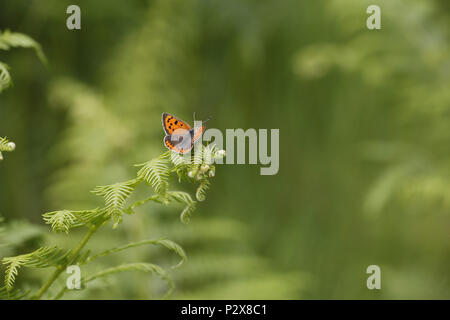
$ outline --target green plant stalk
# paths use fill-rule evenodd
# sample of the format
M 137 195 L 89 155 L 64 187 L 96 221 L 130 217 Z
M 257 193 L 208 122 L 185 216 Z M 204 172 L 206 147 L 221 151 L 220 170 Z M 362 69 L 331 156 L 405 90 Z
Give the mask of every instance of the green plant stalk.
M 78 254 L 85 246 L 89 240 L 92 236 L 100 227 L 108 219 L 104 218 L 104 219 L 95 225 L 90 228 L 90 229 L 72 252 L 66 263 L 57 267 L 57 268 L 47 281 L 41 287 L 34 298 L 34 299 L 39 300 L 43 295 L 58 278 L 63 271 L 71 264 Z M 141 201 L 138 201 L 128 207 L 127 211 L 131 211 L 135 208 L 142 205 L 151 200 L 155 201 L 157 198 L 157 196 L 152 196 Z M 56 295 L 54 299 L 58 299 L 66 292 L 66 287 L 63 287 L 60 292 Z
M 71 264 L 78 254 L 85 246 L 94 233 L 96 232 L 103 223 L 99 223 L 98 225 L 92 226 L 82 239 L 77 246 L 72 252 L 66 263 L 57 267 L 57 268 L 47 281 L 41 287 L 34 298 L 35 299 L 39 300 L 43 295 L 50 287 L 54 282 L 67 267 L 67 266 Z

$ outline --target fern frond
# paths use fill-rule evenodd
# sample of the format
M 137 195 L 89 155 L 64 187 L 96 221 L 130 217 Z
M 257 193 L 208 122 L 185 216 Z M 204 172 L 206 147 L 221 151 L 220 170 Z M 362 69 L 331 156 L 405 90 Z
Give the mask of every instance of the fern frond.
M 12 84 L 12 80 L 10 74 L 8 70 L 8 66 L 5 64 L 1 62 L 0 63 L 0 93 L 7 88 Z
M 40 60 L 45 64 L 47 64 L 47 60 L 44 54 L 40 45 L 30 37 L 24 34 L 12 32 L 7 30 L 2 33 L 0 30 L 0 50 L 9 50 L 10 48 L 17 47 L 29 48 L 33 49 Z M 0 93 L 11 85 L 12 81 L 11 76 L 8 70 L 9 69 L 7 65 L 1 62 L 0 63 Z M 1 150 L 0 152 L 0 158 L 1 156 Z
M 47 60 L 44 54 L 40 45 L 34 40 L 30 37 L 24 34 L 15 32 L 10 32 L 9 30 L 5 30 L 2 34 L 0 31 L 0 50 L 8 50 L 11 48 L 16 47 L 29 48 L 33 49 L 38 57 L 42 63 L 47 64 Z
M 55 247 L 42 247 L 33 252 L 13 257 L 7 257 L 2 259 L 2 263 L 6 265 L 5 276 L 5 286 L 7 290 L 11 290 L 14 286 L 15 278 L 17 277 L 19 268 L 23 266 L 38 268 L 44 268 L 61 264 L 70 252 L 70 251 L 62 249 Z
M 92 192 L 97 195 L 104 197 L 105 201 L 106 210 L 110 212 L 119 210 L 119 211 L 123 208 L 125 203 L 127 199 L 134 190 L 138 182 L 134 179 L 129 181 L 117 183 L 111 185 L 103 186 L 99 186 L 95 188 Z
M 42 247 L 35 251 L 30 254 L 30 258 L 24 265 L 24 266 L 36 268 L 44 268 L 52 266 L 56 266 L 62 263 L 67 258 L 71 251 L 69 250 L 63 249 L 56 247 Z
M 169 192 L 168 193 L 169 199 L 173 200 L 179 203 L 185 204 L 185 207 L 182 212 L 180 216 L 181 221 L 184 223 L 188 223 L 192 214 L 195 210 L 196 206 L 196 201 L 194 201 L 188 193 L 180 191 L 171 191 Z
M 25 264 L 28 258 L 26 255 L 21 255 L 23 256 L 19 256 L 11 258 L 5 258 L 2 260 L 3 264 L 8 264 L 8 265 L 5 271 L 5 286 L 7 290 L 11 290 L 13 288 L 16 276 L 18 275 L 18 269 L 24 264 Z
M 214 160 L 214 157 L 217 151 L 217 148 L 215 143 L 213 143 L 203 147 L 203 163 L 209 165 L 213 164 Z
M 170 198 L 180 203 L 189 204 L 195 203 L 195 202 L 192 198 L 189 193 L 181 191 L 169 191 L 168 194 Z
M 206 198 L 206 193 L 210 186 L 210 184 L 209 180 L 205 179 L 200 183 L 200 184 L 197 189 L 196 193 L 196 197 L 198 201 L 204 201 Z
M 53 231 L 58 232 L 63 232 L 68 233 L 70 229 L 77 227 L 84 226 L 94 223 L 101 217 L 106 213 L 104 211 L 97 209 L 92 210 L 76 211 L 67 210 L 63 210 L 50 212 L 43 214 L 43 219 L 46 224 L 50 224 Z
M 162 279 L 167 281 L 169 289 L 163 297 L 164 298 L 170 295 L 174 288 L 173 280 L 169 273 L 159 266 L 154 264 L 148 263 L 131 263 L 127 264 L 123 264 L 115 267 L 108 268 L 102 271 L 96 273 L 81 280 L 83 284 L 85 284 L 94 280 L 113 274 L 130 271 L 135 271 L 148 272 L 153 273 L 161 277 Z
M 182 247 L 176 243 L 170 240 L 164 239 L 150 239 L 148 240 L 144 240 L 137 242 L 130 243 L 126 245 L 121 246 L 106 250 L 97 254 L 91 256 L 87 258 L 86 263 L 89 263 L 98 258 L 106 256 L 115 253 L 132 248 L 140 246 L 149 244 L 154 245 L 161 245 L 174 252 L 181 258 L 180 262 L 176 265 L 171 268 L 175 268 L 180 266 L 188 259 Z
M 145 181 L 154 188 L 157 194 L 165 195 L 167 191 L 168 185 L 169 171 L 168 162 L 166 157 L 160 157 L 136 166 L 142 166 L 142 168 L 138 171 L 137 175 L 139 180 Z
M 170 159 L 174 165 L 175 166 L 179 166 L 186 165 L 191 163 L 191 161 L 190 157 L 185 157 L 175 152 L 171 152 L 170 155 Z
M 197 143 L 194 145 L 193 152 L 193 157 L 194 161 L 192 162 L 197 165 L 202 164 L 203 160 L 203 151 L 204 147 L 201 143 Z
M 55 231 L 62 231 L 68 233 L 70 228 L 72 228 L 75 224 L 76 217 L 75 217 L 74 213 L 68 210 L 62 210 L 60 211 L 56 211 L 43 214 L 43 218 L 46 224 L 51 224 L 51 228 Z
M 188 175 L 187 174 L 193 164 L 191 155 L 183 155 L 178 154 L 175 152 L 171 152 L 170 157 L 170 159 L 174 166 L 171 170 L 171 172 L 176 172 L 178 179 L 180 183 L 184 180 L 187 180 Z
M 114 227 L 115 229 L 122 220 L 122 215 L 124 211 L 124 206 L 127 199 L 135 189 L 139 181 L 134 179 L 128 181 L 112 184 L 114 185 L 100 186 L 96 187 L 92 192 L 97 195 L 103 196 L 105 200 L 105 209 L 109 215 L 114 221 L 113 229 Z
M 171 267 L 172 269 L 180 267 L 186 260 L 187 262 L 187 256 L 183 248 L 175 242 L 167 239 L 160 239 L 155 242 L 155 244 L 159 244 L 164 246 L 168 249 L 175 252 L 181 259 L 179 263 Z

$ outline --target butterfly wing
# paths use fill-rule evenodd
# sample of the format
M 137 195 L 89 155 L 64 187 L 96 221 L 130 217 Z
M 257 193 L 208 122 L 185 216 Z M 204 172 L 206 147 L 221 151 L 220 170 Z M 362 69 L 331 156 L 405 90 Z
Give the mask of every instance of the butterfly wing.
M 192 149 L 194 144 L 201 136 L 205 129 L 205 125 L 200 126 L 202 127 L 191 128 L 189 124 L 176 117 L 172 115 L 167 113 L 162 113 L 162 120 L 163 128 L 166 134 L 164 140 L 164 144 L 168 149 L 178 153 L 183 154 L 188 152 Z
M 166 134 L 168 135 L 172 134 L 175 130 L 180 129 L 191 130 L 191 129 L 190 125 L 178 118 L 172 115 L 167 113 L 163 113 L 162 116 L 162 122 L 163 128 Z
M 205 125 L 200 126 L 202 127 L 195 128 L 195 132 L 193 128 L 191 131 L 192 141 L 192 143 L 195 143 L 201 136 L 205 129 Z
M 189 152 L 192 148 L 194 144 L 190 143 L 187 145 L 182 141 L 186 140 L 182 136 L 181 139 L 177 140 L 174 141 L 172 136 L 168 135 L 164 137 L 164 144 L 169 150 L 182 154 Z

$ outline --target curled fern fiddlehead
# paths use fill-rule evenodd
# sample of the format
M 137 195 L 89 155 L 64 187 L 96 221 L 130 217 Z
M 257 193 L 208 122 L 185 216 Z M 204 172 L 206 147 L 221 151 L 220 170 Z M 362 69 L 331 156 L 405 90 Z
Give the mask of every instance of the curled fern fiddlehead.
M 3 160 L 3 157 L 2 152 L 9 152 L 14 151 L 16 146 L 14 142 L 9 141 L 7 138 L 4 138 L 0 137 L 0 160 Z

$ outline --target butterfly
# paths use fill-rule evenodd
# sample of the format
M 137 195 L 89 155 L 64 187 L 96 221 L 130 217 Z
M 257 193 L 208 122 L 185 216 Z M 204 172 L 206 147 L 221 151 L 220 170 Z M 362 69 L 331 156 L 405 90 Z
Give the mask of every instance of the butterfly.
M 205 125 L 202 123 L 201 127 L 192 128 L 189 124 L 182 120 L 172 115 L 167 113 L 162 113 L 162 122 L 163 128 L 166 134 L 164 138 L 164 144 L 168 149 L 181 154 L 184 154 L 188 152 L 193 148 L 194 144 L 201 136 L 205 129 Z

